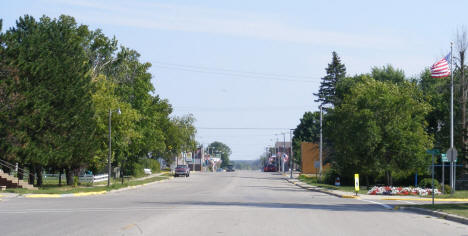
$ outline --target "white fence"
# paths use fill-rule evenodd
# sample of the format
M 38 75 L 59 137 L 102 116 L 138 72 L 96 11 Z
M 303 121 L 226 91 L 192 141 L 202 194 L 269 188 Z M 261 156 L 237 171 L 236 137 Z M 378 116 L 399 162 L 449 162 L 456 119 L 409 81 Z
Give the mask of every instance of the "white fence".
M 108 180 L 108 174 L 94 175 L 85 174 L 78 177 L 80 183 L 94 183 L 106 181 Z M 59 174 L 44 174 L 44 181 L 51 180 L 58 180 L 59 176 Z M 66 177 L 63 173 L 61 177 L 63 181 L 66 181 Z
M 79 182 L 82 183 L 93 183 L 107 181 L 108 179 L 108 174 L 102 174 L 100 175 L 84 175 L 79 177 Z

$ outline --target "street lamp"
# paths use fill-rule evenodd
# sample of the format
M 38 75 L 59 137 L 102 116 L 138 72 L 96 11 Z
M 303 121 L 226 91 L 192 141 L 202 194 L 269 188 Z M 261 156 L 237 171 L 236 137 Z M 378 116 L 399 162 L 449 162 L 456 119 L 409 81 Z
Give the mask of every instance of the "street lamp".
M 111 125 L 112 109 L 109 109 L 109 146 L 108 163 L 108 181 L 107 185 L 108 187 L 110 186 L 111 170 Z M 121 113 L 121 111 L 119 107 L 118 109 L 114 111 L 115 113 L 116 111 L 119 116 Z

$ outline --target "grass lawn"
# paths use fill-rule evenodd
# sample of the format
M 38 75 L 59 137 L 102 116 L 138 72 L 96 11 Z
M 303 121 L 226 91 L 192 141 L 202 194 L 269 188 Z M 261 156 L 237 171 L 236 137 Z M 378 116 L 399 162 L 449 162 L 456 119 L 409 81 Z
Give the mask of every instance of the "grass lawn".
M 77 187 L 64 185 L 60 186 L 56 184 L 47 184 L 42 187 L 38 190 L 16 189 L 8 189 L 4 191 L 7 192 L 22 194 L 32 193 L 37 194 L 63 194 L 72 193 L 89 192 L 108 191 L 123 188 L 130 186 L 134 186 L 162 180 L 167 179 L 171 176 L 169 173 L 167 173 L 160 176 L 152 177 L 147 179 L 141 180 L 131 179 L 127 181 L 122 184 L 119 179 L 113 179 L 110 187 L 107 187 L 107 185 L 102 186 L 82 185 L 78 185 Z
M 468 190 L 456 190 L 454 194 L 449 194 L 437 195 L 434 197 L 439 198 L 468 198 Z
M 431 204 L 423 205 L 411 205 L 411 207 L 425 208 L 426 209 L 436 210 L 452 214 L 461 216 L 466 217 L 468 218 L 468 203 L 460 203 L 458 204 L 436 204 L 433 208 Z
M 355 191 L 354 186 L 336 186 L 322 183 L 318 183 L 317 178 L 314 176 L 299 175 L 299 180 L 310 185 L 311 185 L 327 189 L 335 190 L 339 190 L 343 191 L 350 192 L 354 193 Z M 359 194 L 367 194 L 368 191 L 365 189 L 360 189 Z

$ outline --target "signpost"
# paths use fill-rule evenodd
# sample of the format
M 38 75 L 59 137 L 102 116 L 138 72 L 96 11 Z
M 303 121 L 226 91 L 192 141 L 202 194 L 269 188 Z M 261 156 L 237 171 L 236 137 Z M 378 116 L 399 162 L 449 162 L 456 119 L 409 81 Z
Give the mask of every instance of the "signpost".
M 354 177 L 355 187 L 355 189 L 356 197 L 360 189 L 359 188 L 359 174 L 355 174 Z
M 434 207 L 434 156 L 438 154 L 439 154 L 439 150 L 437 149 L 426 150 L 427 153 L 432 155 L 432 164 L 431 168 L 432 176 L 432 204 Z
M 456 168 L 454 164 L 457 160 L 457 150 L 453 147 L 452 147 L 448 149 L 446 154 L 447 156 L 448 161 L 450 161 L 450 183 L 452 191 L 452 194 L 455 190 L 456 172 Z

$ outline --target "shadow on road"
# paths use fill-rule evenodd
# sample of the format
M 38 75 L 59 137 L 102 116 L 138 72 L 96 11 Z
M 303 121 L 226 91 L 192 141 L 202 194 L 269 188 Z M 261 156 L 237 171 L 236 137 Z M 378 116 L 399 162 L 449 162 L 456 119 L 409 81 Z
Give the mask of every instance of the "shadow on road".
M 293 203 L 282 203 L 260 202 L 226 202 L 204 201 L 182 201 L 180 202 L 139 202 L 142 204 L 166 205 L 179 206 L 205 206 L 209 207 L 224 206 L 251 207 L 258 208 L 283 209 L 293 209 L 316 210 L 339 211 L 347 211 L 370 212 L 393 212 L 380 206 L 373 204 L 335 204 L 331 205 L 315 204 Z

